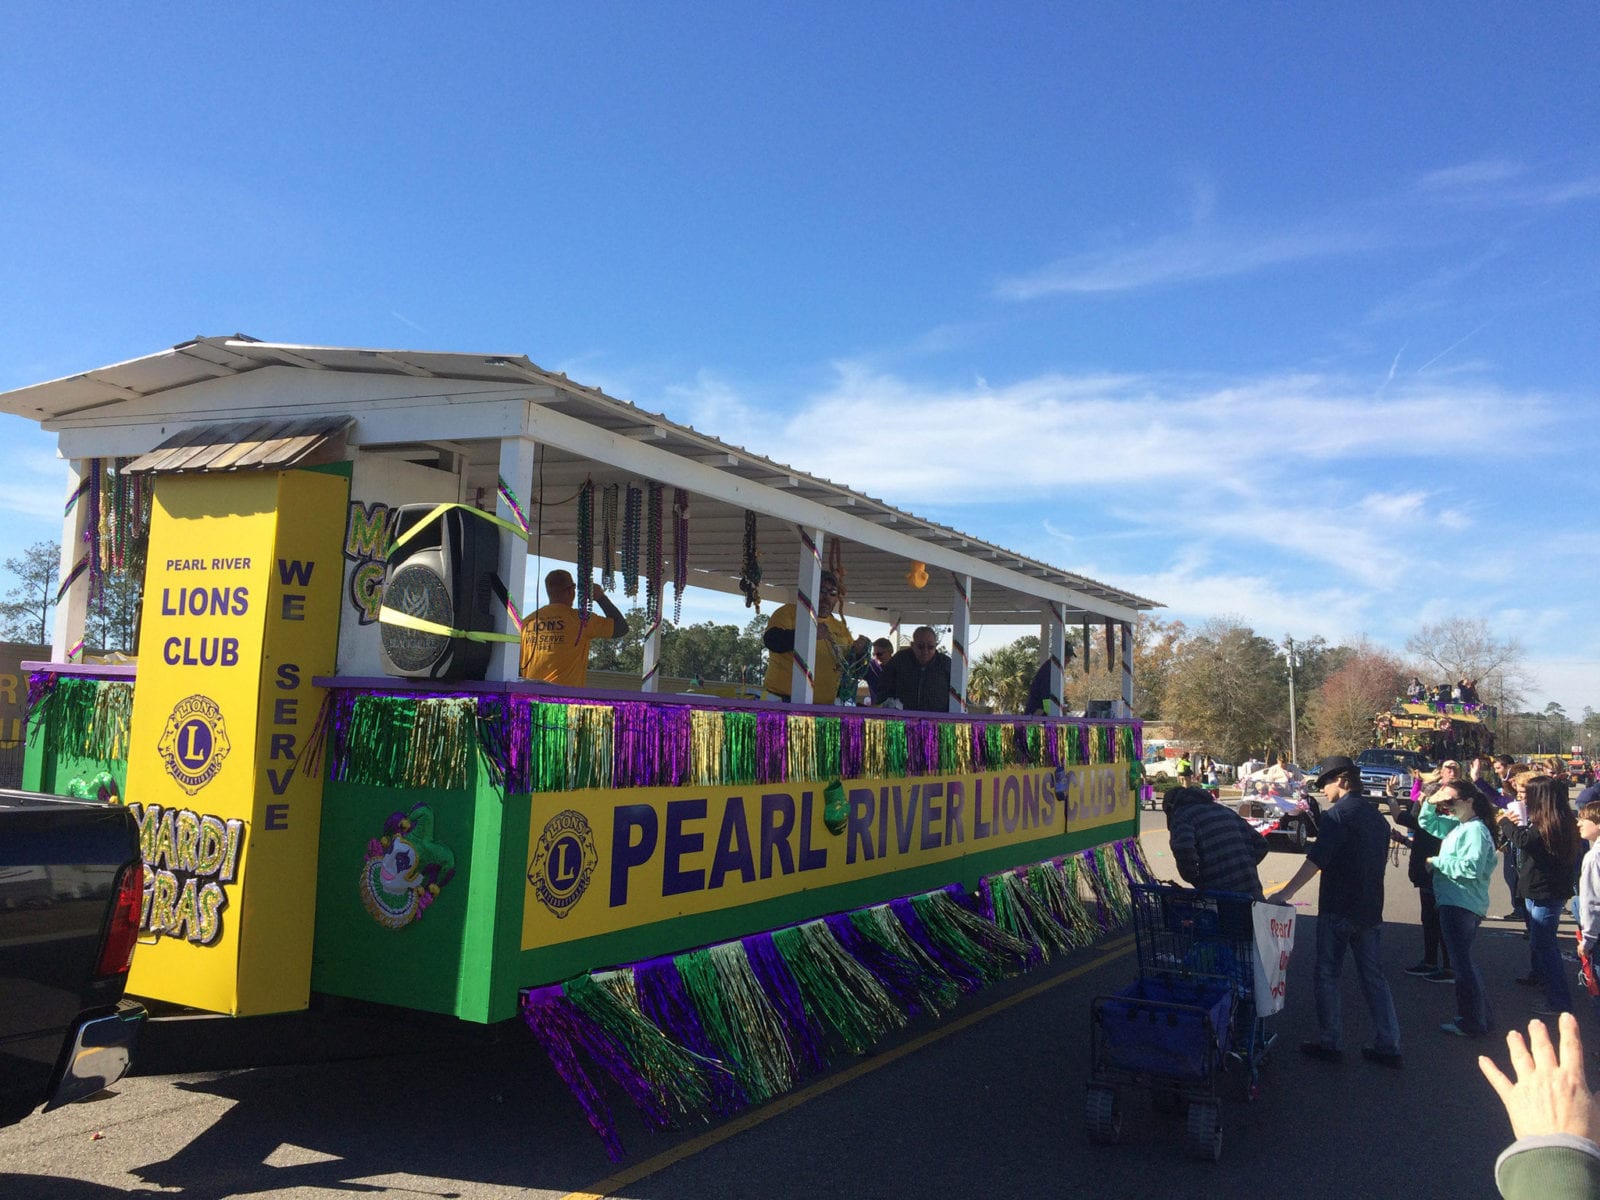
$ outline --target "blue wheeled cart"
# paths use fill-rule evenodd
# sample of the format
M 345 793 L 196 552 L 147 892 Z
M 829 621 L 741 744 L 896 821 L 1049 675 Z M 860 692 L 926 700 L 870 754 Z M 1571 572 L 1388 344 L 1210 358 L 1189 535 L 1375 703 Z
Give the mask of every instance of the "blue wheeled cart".
M 1091 1141 L 1110 1144 L 1121 1136 L 1123 1093 L 1135 1087 L 1149 1090 L 1157 1110 L 1186 1112 L 1186 1142 L 1189 1153 L 1212 1162 L 1221 1157 L 1221 1078 L 1231 1067 L 1242 1071 L 1245 1097 L 1257 1092 L 1259 1070 L 1276 1037 L 1256 1011 L 1253 901 L 1249 895 L 1195 891 L 1173 886 L 1136 885 L 1132 890 L 1139 978 L 1116 995 L 1095 998 L 1091 1010 L 1091 1074 L 1086 1093 L 1086 1127 Z

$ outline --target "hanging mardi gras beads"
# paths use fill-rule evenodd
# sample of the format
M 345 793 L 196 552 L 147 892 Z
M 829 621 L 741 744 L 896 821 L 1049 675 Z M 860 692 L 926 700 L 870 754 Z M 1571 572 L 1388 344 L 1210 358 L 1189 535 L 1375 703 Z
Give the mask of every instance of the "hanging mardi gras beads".
M 619 484 L 610 484 L 603 490 L 601 509 L 601 537 L 602 557 L 600 583 L 604 590 L 611 591 L 615 589 L 615 561 L 617 545 L 619 502 Z
M 762 572 L 759 560 L 757 518 L 753 511 L 745 509 L 744 520 L 743 557 L 739 586 L 745 597 L 745 605 L 760 611 L 760 587 Z
M 646 563 L 646 608 L 651 622 L 659 622 L 662 610 L 664 565 L 663 560 L 663 485 L 653 482 L 648 485 L 646 517 L 647 526 Z
M 675 488 L 673 510 L 674 542 L 673 584 L 674 590 L 674 625 L 681 624 L 682 597 L 687 581 L 689 549 L 689 498 L 686 489 Z
M 578 604 L 581 625 L 589 620 L 592 608 L 593 566 L 594 542 L 593 516 L 594 485 L 592 479 L 584 482 L 578 492 L 576 561 Z
M 638 593 L 640 547 L 641 543 L 641 520 L 643 491 L 630 483 L 627 488 L 622 530 L 622 568 L 625 595 L 635 597 Z

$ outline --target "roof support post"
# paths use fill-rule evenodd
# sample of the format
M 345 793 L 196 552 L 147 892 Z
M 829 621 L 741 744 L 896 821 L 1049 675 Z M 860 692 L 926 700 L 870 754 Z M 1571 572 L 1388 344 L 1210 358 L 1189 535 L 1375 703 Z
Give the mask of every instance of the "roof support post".
M 824 534 L 821 529 L 798 526 L 801 543 L 798 566 L 795 631 L 791 680 L 791 702 L 796 703 L 831 703 L 834 697 L 816 698 L 814 694 L 814 674 L 818 640 L 817 635 L 815 601 L 820 594 Z
M 663 596 L 657 600 L 657 611 L 650 620 L 642 643 L 643 657 L 641 691 L 648 693 L 660 692 L 661 630 L 664 607 L 664 591 Z
M 1049 665 L 1049 683 L 1044 712 L 1048 716 L 1059 717 L 1064 715 L 1065 615 L 1064 606 L 1052 601 L 1049 606 L 1049 617 L 1044 626 L 1043 644 L 1046 648 L 1046 661 Z
M 971 576 L 952 572 L 952 647 L 949 691 L 950 695 L 948 711 L 966 712 L 969 671 L 969 655 L 968 648 L 970 632 L 971 594 Z
M 506 588 L 513 604 L 520 606 L 519 616 L 528 616 L 539 606 L 535 603 L 538 581 L 531 579 L 532 558 L 526 540 L 501 527 L 498 534 L 499 542 L 498 562 L 504 564 Z M 499 440 L 498 481 L 523 505 L 531 492 L 537 444 L 530 438 L 512 437 Z M 519 643 L 504 642 L 494 644 L 488 678 L 498 681 L 516 680 L 520 675 L 521 647 Z M 498 486 L 495 514 L 515 525 L 523 523 Z M 496 614 L 496 632 L 517 635 L 520 630 L 508 610 Z
M 97 459 L 68 459 L 68 484 L 60 556 L 59 579 L 68 580 L 77 564 L 80 547 L 84 547 L 89 517 L 88 482 L 91 471 L 99 468 Z M 57 599 L 52 640 L 51 661 L 60 663 L 82 661 L 90 576 L 99 564 L 91 564 L 91 569 L 80 573 Z
M 1133 670 L 1133 630 L 1131 624 L 1124 622 L 1120 624 L 1120 653 L 1122 684 L 1120 709 L 1117 715 L 1124 718 L 1131 718 L 1133 714 L 1134 679 Z

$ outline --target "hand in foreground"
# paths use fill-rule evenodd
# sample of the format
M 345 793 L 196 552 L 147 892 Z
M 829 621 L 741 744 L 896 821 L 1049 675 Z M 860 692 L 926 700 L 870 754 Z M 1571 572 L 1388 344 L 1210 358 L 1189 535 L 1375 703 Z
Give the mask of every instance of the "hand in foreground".
M 1518 1138 L 1542 1134 L 1567 1133 L 1600 1142 L 1600 1110 L 1587 1086 L 1577 1019 L 1568 1012 L 1559 1017 L 1560 1045 L 1559 1056 L 1542 1021 L 1530 1021 L 1527 1043 L 1515 1029 L 1506 1034 L 1515 1083 L 1487 1056 L 1478 1057 L 1480 1069 L 1506 1108 L 1514 1133 Z

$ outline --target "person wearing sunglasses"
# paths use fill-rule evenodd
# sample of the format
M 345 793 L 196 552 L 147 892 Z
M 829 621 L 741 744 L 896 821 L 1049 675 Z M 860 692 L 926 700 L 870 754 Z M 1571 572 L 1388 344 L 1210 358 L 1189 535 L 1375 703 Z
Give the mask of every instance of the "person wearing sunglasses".
M 938 649 L 938 635 L 930 626 L 920 626 L 913 632 L 911 645 L 894 654 L 883 667 L 880 679 L 881 705 L 916 711 L 947 712 L 950 707 L 951 658 Z

